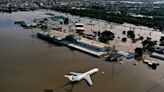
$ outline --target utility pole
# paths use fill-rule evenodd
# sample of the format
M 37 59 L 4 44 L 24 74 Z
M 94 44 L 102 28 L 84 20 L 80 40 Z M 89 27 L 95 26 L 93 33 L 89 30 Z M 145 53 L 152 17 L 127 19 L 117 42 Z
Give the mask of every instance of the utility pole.
M 112 75 L 114 75 L 115 63 L 115 61 L 113 61 L 112 73 Z

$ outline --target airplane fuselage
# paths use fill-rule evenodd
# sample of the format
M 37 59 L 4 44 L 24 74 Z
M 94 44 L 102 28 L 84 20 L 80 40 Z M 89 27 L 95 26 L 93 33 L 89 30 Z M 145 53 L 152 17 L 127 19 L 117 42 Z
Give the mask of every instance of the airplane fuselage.
M 87 75 L 91 75 L 97 72 L 98 72 L 99 69 L 97 68 L 93 68 L 95 69 L 89 70 L 89 71 L 84 73 L 79 76 L 78 80 L 84 79 L 83 78 Z
M 82 73 L 70 72 L 69 75 L 65 75 L 63 76 L 68 78 L 70 82 L 74 82 L 79 81 L 83 79 L 86 80 L 89 85 L 92 85 L 93 84 L 91 79 L 90 76 L 91 75 L 99 71 L 99 69 L 98 68 L 94 68 L 94 69 L 88 71 L 84 73 Z

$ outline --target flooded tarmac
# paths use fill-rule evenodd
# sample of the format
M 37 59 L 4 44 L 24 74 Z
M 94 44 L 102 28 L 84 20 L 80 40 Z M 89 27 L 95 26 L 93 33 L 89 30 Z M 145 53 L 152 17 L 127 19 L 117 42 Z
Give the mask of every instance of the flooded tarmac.
M 0 92 L 43 92 L 47 89 L 51 89 L 55 92 L 164 92 L 164 62 L 160 61 L 159 67 L 155 70 L 153 70 L 146 65 L 139 61 L 137 66 L 134 66 L 134 61 L 125 63 L 121 65 L 116 63 L 115 64 L 108 62 L 103 61 L 102 59 L 96 58 L 78 51 L 70 49 L 64 46 L 57 46 L 41 40 L 36 37 L 36 31 L 29 30 L 31 29 L 26 30 L 16 25 L 14 25 L 14 21 L 19 20 L 27 20 L 30 18 L 39 17 L 43 17 L 45 16 L 43 11 L 38 11 L 34 12 L 20 12 L 9 14 L 0 14 Z M 93 84 L 92 86 L 88 87 L 85 81 L 82 81 L 76 84 L 72 85 L 65 85 L 68 81 L 64 76 L 64 74 L 67 74 L 72 71 L 77 72 L 85 72 L 95 67 L 99 67 L 100 71 L 92 76 L 91 77 Z

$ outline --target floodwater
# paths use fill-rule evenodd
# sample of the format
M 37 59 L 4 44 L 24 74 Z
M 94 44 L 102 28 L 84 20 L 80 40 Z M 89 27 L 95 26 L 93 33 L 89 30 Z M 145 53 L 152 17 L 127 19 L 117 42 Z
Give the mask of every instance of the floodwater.
M 131 39 L 127 37 L 127 31 L 131 30 L 134 31 L 135 35 L 135 39 L 140 38 L 140 36 L 143 36 L 144 40 L 148 37 L 152 38 L 153 41 L 158 41 L 157 45 L 158 43 L 159 45 L 159 41 L 162 35 L 163 37 L 164 35 L 164 33 L 163 33 L 156 29 L 150 28 L 143 26 L 138 26 L 131 24 L 126 23 L 122 24 L 118 24 L 110 22 L 110 23 L 106 21 L 92 18 L 76 16 L 73 16 L 69 14 L 57 12 L 47 11 L 59 16 L 64 16 L 69 18 L 70 19 L 70 23 L 72 26 L 72 24 L 74 25 L 75 22 L 79 22 L 84 24 L 85 32 L 85 33 L 90 34 L 92 34 L 94 32 L 98 32 L 98 31 L 102 32 L 107 30 L 113 32 L 115 34 L 115 38 L 114 40 L 109 42 L 110 45 L 115 47 L 117 50 L 121 50 L 129 52 L 134 52 L 134 49 L 137 47 L 142 47 L 142 40 L 140 40 L 134 43 L 132 43 Z M 126 42 L 122 42 L 122 38 L 127 38 L 127 41 Z M 69 28 L 63 25 L 63 29 L 66 30 Z M 126 33 L 126 35 L 123 35 L 123 31 L 125 31 Z M 73 27 L 71 28 L 74 29 Z
M 159 67 L 155 70 L 153 70 L 146 65 L 139 61 L 137 66 L 133 66 L 134 62 L 127 62 L 121 65 L 116 63 L 112 63 L 106 62 L 101 59 L 93 57 L 75 50 L 72 50 L 66 47 L 62 46 L 57 46 L 46 42 L 41 40 L 36 37 L 36 31 L 32 30 L 26 30 L 14 24 L 15 20 L 27 19 L 37 17 L 44 17 L 44 11 L 37 11 L 33 12 L 20 12 L 9 14 L 0 14 L 0 92 L 43 92 L 47 89 L 51 89 L 55 92 L 115 92 L 164 92 L 164 62 L 160 61 Z M 76 84 L 72 85 L 65 85 L 68 81 L 64 76 L 64 74 L 67 74 L 72 71 L 79 72 L 84 72 L 95 67 L 99 67 L 100 71 L 92 76 L 91 77 L 94 84 L 91 87 L 87 86 L 86 82 L 82 81 Z

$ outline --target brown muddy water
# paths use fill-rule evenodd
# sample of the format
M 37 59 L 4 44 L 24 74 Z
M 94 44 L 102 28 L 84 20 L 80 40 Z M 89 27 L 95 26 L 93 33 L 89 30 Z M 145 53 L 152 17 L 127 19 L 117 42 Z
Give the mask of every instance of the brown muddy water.
M 96 58 L 80 52 L 78 51 L 72 50 L 66 47 L 62 46 L 56 46 L 41 40 L 36 37 L 36 31 L 28 30 L 23 29 L 18 26 L 13 24 L 14 20 L 24 17 L 38 15 L 42 14 L 42 11 L 38 11 L 34 12 L 19 12 L 11 14 L 0 14 L 0 92 L 43 92 L 47 89 L 51 89 L 55 92 L 70 92 L 68 91 L 77 92 L 164 92 L 164 63 L 160 61 L 160 66 L 155 70 L 153 70 L 146 65 L 139 61 L 137 66 L 133 66 L 134 62 L 127 62 L 121 65 L 116 63 L 115 64 L 103 61 L 102 59 Z M 88 87 L 85 81 L 82 81 L 74 85 L 65 85 L 68 81 L 64 76 L 64 74 L 68 74 L 71 71 L 80 72 L 84 72 L 95 67 L 99 67 L 100 71 L 92 76 L 91 77 L 93 82 L 93 86 Z M 19 15 L 18 17 L 15 15 Z

